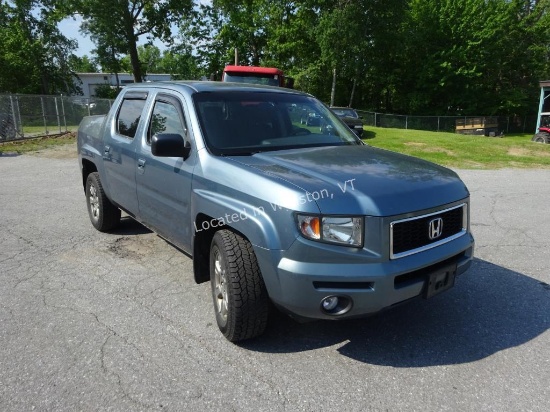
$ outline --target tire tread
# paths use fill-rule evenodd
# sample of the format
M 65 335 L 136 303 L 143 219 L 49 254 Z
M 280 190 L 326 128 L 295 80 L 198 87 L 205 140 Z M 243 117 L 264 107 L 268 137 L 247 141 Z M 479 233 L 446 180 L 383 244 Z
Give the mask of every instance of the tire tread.
M 250 242 L 237 234 L 228 230 L 222 230 L 215 234 L 220 236 L 223 248 L 227 258 L 227 271 L 230 290 L 229 309 L 232 315 L 228 317 L 228 322 L 225 328 L 221 329 L 227 339 L 233 342 L 254 338 L 262 334 L 265 330 L 268 318 L 269 301 L 266 289 L 254 251 Z
M 112 203 L 105 194 L 98 172 L 93 172 L 88 175 L 86 186 L 86 199 L 91 222 L 98 231 L 107 232 L 117 227 L 120 221 L 121 215 L 121 210 Z M 95 185 L 98 193 L 100 208 L 100 215 L 96 223 L 92 218 L 89 203 L 89 191 L 88 189 L 91 184 Z

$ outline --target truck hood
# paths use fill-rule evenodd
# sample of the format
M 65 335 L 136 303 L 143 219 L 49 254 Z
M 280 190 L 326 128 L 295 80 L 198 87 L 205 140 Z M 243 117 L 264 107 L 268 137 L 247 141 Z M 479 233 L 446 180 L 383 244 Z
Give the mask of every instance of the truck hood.
M 436 207 L 464 199 L 469 196 L 466 186 L 453 171 L 423 160 L 368 146 L 339 146 L 337 147 L 323 147 L 260 153 L 250 156 L 233 158 L 237 161 L 270 176 L 284 180 L 303 192 L 299 195 L 301 202 L 315 202 L 322 214 L 356 214 L 378 216 L 396 215 Z

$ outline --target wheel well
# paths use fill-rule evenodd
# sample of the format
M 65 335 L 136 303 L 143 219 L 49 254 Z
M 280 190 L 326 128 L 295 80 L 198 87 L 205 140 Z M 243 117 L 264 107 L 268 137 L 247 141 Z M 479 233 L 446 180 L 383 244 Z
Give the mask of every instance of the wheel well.
M 87 178 L 90 173 L 97 172 L 97 168 L 95 164 L 87 159 L 83 159 L 82 162 L 82 180 L 83 186 L 85 189 Z
M 248 240 L 248 238 L 238 231 L 228 226 L 224 225 L 213 227 L 212 222 L 216 222 L 219 220 L 202 213 L 199 213 L 196 217 L 194 225 L 195 230 L 193 248 L 193 264 L 195 283 L 202 283 L 210 281 L 209 260 L 210 248 L 212 239 L 217 231 L 222 229 L 229 230 Z

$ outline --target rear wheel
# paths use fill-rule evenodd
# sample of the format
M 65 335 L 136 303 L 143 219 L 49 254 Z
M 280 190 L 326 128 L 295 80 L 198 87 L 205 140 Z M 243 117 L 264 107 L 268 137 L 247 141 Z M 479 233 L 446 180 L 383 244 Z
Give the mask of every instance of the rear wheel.
M 235 342 L 256 337 L 262 334 L 266 328 L 268 317 L 269 299 L 252 246 L 249 241 L 228 230 L 219 230 L 214 236 L 211 244 L 210 257 L 210 274 L 212 294 L 217 324 L 220 330 L 229 341 Z
M 112 204 L 105 194 L 97 172 L 93 172 L 88 175 L 86 182 L 86 188 L 85 190 L 86 200 L 90 221 L 97 230 L 104 232 L 114 229 L 119 224 L 121 216 L 121 212 L 119 208 Z
M 550 143 L 550 134 L 542 132 L 543 133 L 538 133 L 533 136 L 532 141 L 539 143 Z

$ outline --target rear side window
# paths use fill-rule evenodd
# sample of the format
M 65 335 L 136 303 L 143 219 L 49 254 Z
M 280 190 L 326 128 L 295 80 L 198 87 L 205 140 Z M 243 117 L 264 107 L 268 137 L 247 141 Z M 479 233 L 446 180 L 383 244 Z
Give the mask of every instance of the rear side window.
M 145 105 L 145 100 L 143 99 L 125 98 L 122 102 L 119 112 L 118 111 L 116 126 L 118 134 L 125 136 L 129 138 L 134 138 L 135 136 L 142 112 Z

